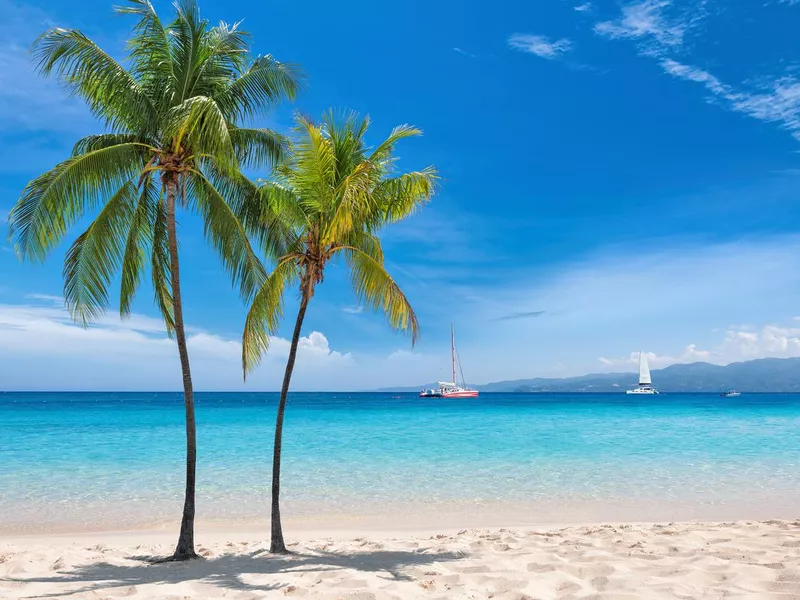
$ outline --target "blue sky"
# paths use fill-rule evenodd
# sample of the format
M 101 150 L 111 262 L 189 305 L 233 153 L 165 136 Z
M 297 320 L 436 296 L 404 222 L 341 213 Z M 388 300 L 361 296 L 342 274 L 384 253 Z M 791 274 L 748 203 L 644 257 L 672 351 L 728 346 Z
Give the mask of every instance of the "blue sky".
M 201 10 L 210 21 L 243 19 L 258 51 L 303 66 L 310 85 L 294 105 L 281 106 L 263 123 L 286 131 L 296 108 L 314 116 L 332 106 L 371 114 L 375 141 L 400 122 L 422 127 L 426 136 L 399 146 L 403 169 L 435 164 L 444 178 L 438 195 L 420 215 L 384 233 L 388 265 L 413 302 L 422 323 L 422 340 L 412 351 L 408 338 L 390 332 L 381 318 L 360 309 L 340 268 L 332 268 L 308 313 L 296 382 L 297 389 L 359 389 L 434 381 L 449 372 L 449 323 L 454 320 L 466 376 L 471 382 L 634 369 L 630 354 L 644 348 L 654 367 L 695 360 L 724 363 L 756 357 L 800 355 L 800 64 L 795 34 L 800 23 L 800 4 L 792 1 L 740 2 L 664 0 L 627 3 L 555 0 L 532 2 L 277 3 L 200 1 Z M 20 265 L 7 244 L 0 251 L 0 380 L 6 389 L 179 389 L 180 380 L 174 348 L 161 334 L 149 289 L 140 291 L 133 319 L 120 323 L 114 312 L 88 332 L 71 325 L 60 306 L 62 246 L 44 266 Z M 110 0 L 80 2 L 0 0 L 0 215 L 4 218 L 26 182 L 67 155 L 75 138 L 99 129 L 82 106 L 32 72 L 26 47 L 49 25 L 81 28 L 114 55 L 121 55 L 131 19 L 113 15 Z M 202 236 L 198 220 L 184 214 L 180 230 L 187 320 L 192 329 L 191 350 L 197 384 L 200 389 L 241 389 L 237 342 L 245 311 Z M 277 389 L 287 344 L 280 338 L 247 389 Z M 169 13 L 168 2 L 155 3 L 162 15 Z

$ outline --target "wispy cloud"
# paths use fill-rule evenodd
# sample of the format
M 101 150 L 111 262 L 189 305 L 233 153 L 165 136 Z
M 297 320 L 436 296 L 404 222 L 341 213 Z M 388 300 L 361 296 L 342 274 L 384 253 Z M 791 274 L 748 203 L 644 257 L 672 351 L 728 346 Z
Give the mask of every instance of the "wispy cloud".
M 358 306 L 350 306 L 344 307 L 343 306 L 342 311 L 346 313 L 355 315 L 362 314 L 364 311 L 364 307 L 360 305 Z
M 689 9 L 678 9 L 671 0 L 646 0 L 622 6 L 620 15 L 615 19 L 601 22 L 595 25 L 595 33 L 608 38 L 634 41 L 640 54 L 657 60 L 665 73 L 671 76 L 703 85 L 710 94 L 709 99 L 726 108 L 764 122 L 776 123 L 800 140 L 800 80 L 791 72 L 775 77 L 751 78 L 737 86 L 726 83 L 707 70 L 675 59 L 675 53 L 685 53 L 683 48 L 687 33 L 706 16 L 705 2 L 693 3 Z
M 457 47 L 455 47 L 451 49 L 457 53 L 470 58 L 476 58 L 476 55 Z
M 502 316 L 495 319 L 497 321 L 515 320 L 518 319 L 535 318 L 544 315 L 546 311 L 531 311 L 527 312 L 517 312 Z
M 620 17 L 615 19 L 601 22 L 595 25 L 595 33 L 614 39 L 630 39 L 640 41 L 654 41 L 658 46 L 675 47 L 683 44 L 685 34 L 692 23 L 692 19 L 684 15 L 673 17 L 667 15 L 667 11 L 672 5 L 671 0 L 647 0 L 622 6 Z
M 508 38 L 508 45 L 514 49 L 533 54 L 542 58 L 550 60 L 556 59 L 561 57 L 572 49 L 572 43 L 569 39 L 552 40 L 544 36 L 527 34 L 514 34 Z
M 762 89 L 752 90 L 737 90 L 721 81 L 714 75 L 698 67 L 683 64 L 671 59 L 664 59 L 659 63 L 665 72 L 677 78 L 702 84 L 711 94 L 713 99 L 721 101 L 723 105 L 731 110 L 745 114 L 755 119 L 778 124 L 792 133 L 795 138 L 800 139 L 800 80 L 792 76 L 785 76 L 763 84 Z
M 64 298 L 61 296 L 52 295 L 36 293 L 30 293 L 25 295 L 26 299 L 36 300 L 44 302 L 58 306 L 64 306 Z
M 683 64 L 671 59 L 664 59 L 660 63 L 663 70 L 670 75 L 686 80 L 701 83 L 706 86 L 709 91 L 716 95 L 723 96 L 728 96 L 733 94 L 732 90 L 727 86 L 722 83 L 719 79 L 708 72 L 693 66 Z
M 586 2 L 582 4 L 574 7 L 573 9 L 577 12 L 588 12 L 592 10 L 593 6 L 590 2 Z

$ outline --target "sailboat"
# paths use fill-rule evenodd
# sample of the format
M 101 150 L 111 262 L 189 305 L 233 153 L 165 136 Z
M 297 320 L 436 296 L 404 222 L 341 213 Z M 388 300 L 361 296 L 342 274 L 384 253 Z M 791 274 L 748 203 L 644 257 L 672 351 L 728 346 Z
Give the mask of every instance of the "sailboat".
M 659 394 L 658 390 L 653 387 L 651 383 L 651 376 L 645 353 L 640 351 L 639 356 L 639 384 L 637 388 L 626 390 L 626 394 L 641 394 L 654 395 Z
M 451 322 L 451 349 L 452 371 L 452 381 L 448 382 L 437 382 L 438 387 L 431 389 L 423 389 L 418 396 L 423 397 L 463 398 L 471 398 L 478 397 L 479 391 L 468 388 L 465 384 L 462 386 L 458 385 L 456 369 L 457 361 L 457 355 L 455 345 L 454 328 Z M 462 372 L 462 384 L 463 382 L 463 370 Z

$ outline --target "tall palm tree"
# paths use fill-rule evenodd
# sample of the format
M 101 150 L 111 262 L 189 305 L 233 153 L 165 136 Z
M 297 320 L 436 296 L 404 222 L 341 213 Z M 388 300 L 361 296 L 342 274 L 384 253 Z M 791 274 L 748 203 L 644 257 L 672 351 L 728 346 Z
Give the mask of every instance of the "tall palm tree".
M 256 294 L 247 316 L 243 336 L 243 367 L 245 375 L 255 366 L 268 348 L 270 335 L 275 333 L 282 315 L 284 291 L 291 286 L 298 286 L 300 303 L 281 389 L 274 439 L 271 517 L 271 553 L 286 553 L 280 516 L 280 470 L 284 413 L 302 327 L 307 308 L 318 284 L 322 283 L 326 266 L 332 260 L 342 258 L 348 266 L 354 291 L 364 304 L 385 314 L 391 327 L 411 332 L 412 345 L 418 336 L 418 322 L 409 301 L 385 269 L 383 252 L 377 234 L 385 225 L 406 218 L 432 196 L 436 174 L 434 167 L 402 174 L 395 173 L 393 151 L 398 140 L 422 134 L 420 130 L 406 125 L 396 127 L 387 139 L 371 150 L 363 140 L 369 125 L 369 118 L 360 118 L 354 112 L 339 119 L 330 111 L 319 125 L 303 117 L 297 119 L 298 138 L 288 158 L 276 171 L 273 179 L 259 183 L 259 202 L 273 227 L 276 214 L 281 216 L 289 231 L 280 236 L 285 240 L 274 269 Z
M 65 303 L 74 319 L 85 324 L 98 317 L 109 304 L 109 287 L 115 274 L 121 271 L 120 314 L 127 315 L 143 274 L 150 269 L 156 302 L 170 336 L 177 340 L 183 382 L 186 422 L 186 491 L 179 538 L 173 560 L 195 558 L 194 541 L 196 444 L 193 390 L 183 317 L 176 226 L 176 206 L 199 214 L 203 218 L 206 236 L 248 302 L 267 276 L 246 235 L 243 223 L 237 217 L 244 196 L 235 192 L 243 186 L 240 166 L 269 165 L 285 152 L 285 140 L 271 130 L 239 127 L 279 100 L 296 96 L 299 80 L 292 67 L 280 63 L 269 56 L 249 57 L 248 35 L 235 24 L 210 27 L 201 17 L 193 0 L 178 0 L 174 22 L 164 26 L 148 0 L 128 0 L 128 6 L 116 10 L 139 18 L 128 44 L 128 61 L 124 67 L 79 30 L 50 29 L 34 42 L 33 51 L 40 72 L 58 77 L 72 93 L 84 99 L 95 116 L 105 124 L 105 132 L 78 140 L 70 157 L 27 184 L 8 219 L 17 254 L 23 259 L 42 261 L 75 222 L 94 209 L 100 209 L 93 221 L 68 249 L 63 270 Z

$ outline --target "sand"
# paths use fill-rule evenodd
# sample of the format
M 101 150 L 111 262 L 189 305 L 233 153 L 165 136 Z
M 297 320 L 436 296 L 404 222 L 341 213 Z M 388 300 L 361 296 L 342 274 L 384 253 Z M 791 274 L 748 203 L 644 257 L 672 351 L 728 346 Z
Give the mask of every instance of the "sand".
M 570 599 L 749 598 L 800 599 L 800 521 L 742 521 L 716 524 L 602 525 L 528 529 L 477 529 L 425 535 L 341 535 L 331 538 L 304 534 L 304 540 L 292 544 L 290 557 L 269 556 L 267 539 L 219 532 L 199 536 L 198 548 L 205 558 L 187 563 L 149 564 L 150 557 L 166 555 L 172 547 L 164 534 L 75 536 L 21 537 L 0 541 L 0 598 L 7 600 L 32 597 L 90 599 L 130 598 L 136 600 L 311 598 L 323 600 L 442 599 Z

